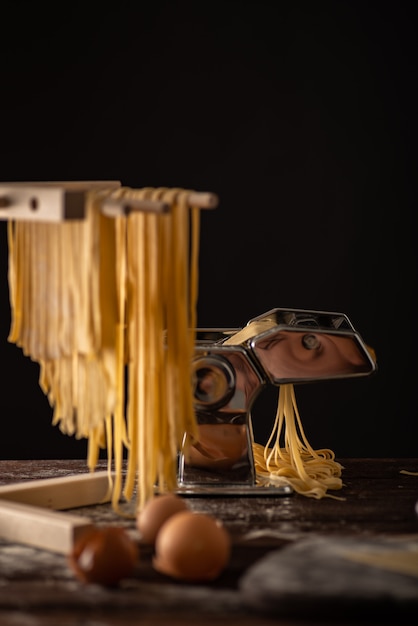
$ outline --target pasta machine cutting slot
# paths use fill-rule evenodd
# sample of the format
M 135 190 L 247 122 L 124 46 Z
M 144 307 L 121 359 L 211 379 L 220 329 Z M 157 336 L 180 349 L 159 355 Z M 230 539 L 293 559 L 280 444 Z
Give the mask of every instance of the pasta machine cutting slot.
M 251 413 L 255 400 L 266 385 L 299 384 L 327 380 L 368 376 L 376 370 L 376 362 L 372 351 L 364 342 L 346 315 L 339 313 L 308 310 L 275 308 L 251 320 L 241 329 L 218 328 L 197 330 L 194 359 L 192 365 L 194 384 L 194 404 L 199 432 L 199 441 L 180 454 L 179 469 L 179 490 L 191 495 L 209 493 L 233 494 L 238 493 L 260 495 L 264 492 L 286 494 L 290 491 L 285 487 L 261 487 L 251 490 L 256 484 L 252 444 Z

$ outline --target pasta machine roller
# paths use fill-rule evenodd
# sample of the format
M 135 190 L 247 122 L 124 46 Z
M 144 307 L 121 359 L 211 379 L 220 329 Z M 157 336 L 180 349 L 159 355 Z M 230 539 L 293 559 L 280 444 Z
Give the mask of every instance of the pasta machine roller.
M 252 445 L 251 413 L 256 399 L 266 385 L 298 384 L 326 380 L 368 376 L 378 368 L 372 351 L 364 342 L 346 315 L 339 313 L 298 309 L 275 308 L 251 320 L 241 329 L 219 328 L 197 329 L 192 371 L 194 391 L 194 407 L 198 425 L 199 441 L 180 453 L 178 478 L 179 490 L 188 494 L 215 493 L 249 493 L 248 487 L 255 486 L 255 472 Z M 287 487 L 269 488 L 257 487 L 253 492 L 259 495 L 262 491 L 288 493 Z

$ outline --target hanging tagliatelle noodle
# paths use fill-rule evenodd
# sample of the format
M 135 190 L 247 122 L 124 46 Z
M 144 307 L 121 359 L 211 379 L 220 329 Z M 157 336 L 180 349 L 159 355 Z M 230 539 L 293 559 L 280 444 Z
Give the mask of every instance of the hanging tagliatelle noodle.
M 188 191 L 179 189 L 144 190 L 136 192 L 141 197 L 167 202 L 172 209 L 165 215 L 134 213 L 128 216 L 127 261 L 127 304 L 129 389 L 127 412 L 129 439 L 131 443 L 125 493 L 130 499 L 134 484 L 134 476 L 138 474 L 140 506 L 153 495 L 155 480 L 161 491 L 174 490 L 177 479 L 177 457 L 185 431 L 195 438 L 197 431 L 193 403 L 191 364 L 194 349 L 197 301 L 199 217 L 198 209 L 190 209 L 187 203 Z
M 113 338 L 107 331 L 113 327 L 109 319 L 113 312 L 112 306 L 103 309 L 101 302 L 114 294 L 105 294 L 101 289 L 103 268 L 100 257 L 103 244 L 102 222 L 103 218 L 98 210 L 96 196 L 91 194 L 87 203 L 85 220 L 58 223 L 9 222 L 9 279 L 11 299 L 12 319 L 9 340 L 21 347 L 24 354 L 40 364 L 40 385 L 54 408 L 53 423 L 58 424 L 62 432 L 79 438 L 88 436 L 92 431 L 103 427 L 103 415 L 113 410 L 114 398 L 114 355 Z M 110 277 L 107 286 L 112 290 L 114 283 Z

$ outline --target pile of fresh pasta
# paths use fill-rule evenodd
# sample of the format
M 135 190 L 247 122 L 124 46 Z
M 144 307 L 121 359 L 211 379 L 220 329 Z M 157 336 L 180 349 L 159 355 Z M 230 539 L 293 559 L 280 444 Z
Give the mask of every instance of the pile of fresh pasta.
M 86 195 L 85 219 L 55 223 L 8 221 L 9 283 L 11 322 L 9 340 L 21 348 L 24 354 L 40 365 L 39 383 L 53 408 L 53 423 L 65 434 L 88 440 L 88 467 L 94 471 L 102 448 L 107 451 L 112 505 L 118 511 L 122 496 L 129 501 L 135 496 L 138 511 L 153 495 L 157 484 L 160 492 L 171 491 L 177 487 L 177 454 L 187 440 L 191 446 L 198 438 L 198 428 L 194 412 L 191 366 L 194 351 L 197 317 L 200 209 L 188 205 L 189 190 L 175 188 L 151 188 L 135 189 L 121 187 L 107 190 L 91 190 Z M 280 390 L 276 420 L 267 446 L 252 444 L 258 484 L 290 484 L 299 494 L 318 498 L 327 495 L 327 491 L 341 488 L 341 467 L 330 450 L 313 451 L 303 432 L 292 385 L 284 385 Z M 103 199 L 164 201 L 171 209 L 165 213 L 137 211 L 110 217 L 101 210 Z

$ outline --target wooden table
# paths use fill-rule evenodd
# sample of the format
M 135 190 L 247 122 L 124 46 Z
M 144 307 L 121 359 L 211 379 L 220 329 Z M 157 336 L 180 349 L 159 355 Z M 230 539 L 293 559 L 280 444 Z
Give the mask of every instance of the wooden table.
M 330 556 L 327 546 L 335 547 L 347 541 L 363 545 L 390 541 L 418 552 L 418 477 L 401 471 L 418 472 L 418 459 L 338 459 L 344 466 L 342 500 L 328 498 L 317 500 L 294 494 L 284 497 L 194 497 L 187 500 L 192 509 L 212 513 L 224 522 L 233 537 L 232 556 L 228 567 L 217 581 L 210 584 L 189 585 L 171 580 L 152 570 L 152 549 L 140 544 L 141 557 L 133 577 L 123 581 L 117 589 L 106 589 L 94 585 L 86 586 L 77 581 L 68 566 L 65 555 L 0 539 L 0 624 L 24 624 L 49 626 L 82 624 L 100 626 L 148 624 L 257 625 L 349 624 L 389 623 L 398 625 L 418 623 L 418 576 L 402 574 L 368 564 L 354 564 L 348 559 Z M 0 484 L 62 476 L 87 472 L 84 460 L 58 461 L 0 461 Z M 98 524 L 118 524 L 133 528 L 133 522 L 117 516 L 108 504 L 80 508 L 74 512 L 89 516 Z M 271 574 L 266 575 L 266 591 L 257 587 L 260 582 L 255 570 L 268 557 L 273 558 Z M 302 569 L 312 573 L 305 590 L 297 580 L 292 591 L 290 582 L 299 576 L 300 572 L 293 571 L 302 553 L 304 560 Z M 374 581 L 364 598 L 360 592 L 350 594 L 350 584 L 356 585 L 356 568 L 365 581 Z M 344 578 L 346 572 L 347 588 L 335 591 L 335 571 Z M 404 598 L 401 590 L 416 583 L 416 591 Z M 389 577 L 389 598 L 385 588 L 385 577 Z M 98 470 L 105 470 L 105 461 L 100 461 Z M 309 593 L 312 588 L 319 588 L 319 594 Z M 331 597 L 327 599 L 327 588 L 332 588 Z M 400 590 L 392 598 L 391 589 Z M 267 599 L 259 601 L 265 591 Z

